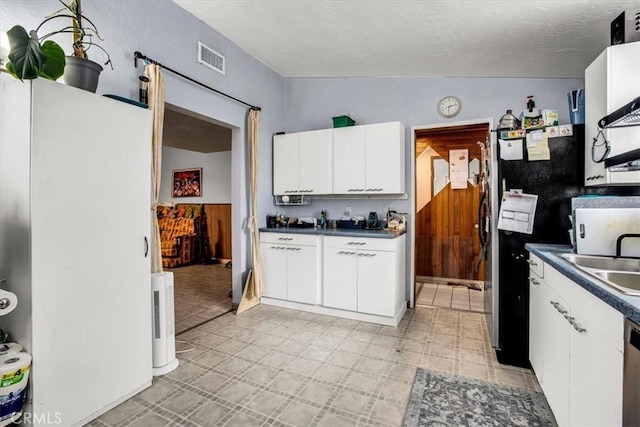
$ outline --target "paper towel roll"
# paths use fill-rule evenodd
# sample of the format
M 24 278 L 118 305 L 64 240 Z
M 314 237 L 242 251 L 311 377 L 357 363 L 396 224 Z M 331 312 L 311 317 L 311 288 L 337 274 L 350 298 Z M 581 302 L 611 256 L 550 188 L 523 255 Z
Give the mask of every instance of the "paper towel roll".
M 28 353 L 20 352 L 0 356 L 0 388 L 0 426 L 6 426 L 19 418 L 26 398 L 26 390 L 32 358 Z
M 0 290 L 0 316 L 6 315 L 12 311 L 17 307 L 18 301 L 16 295 L 8 291 Z
M 2 343 L 4 344 L 0 344 L 0 356 L 3 356 L 9 354 L 21 352 L 23 348 L 20 344 L 14 343 Z

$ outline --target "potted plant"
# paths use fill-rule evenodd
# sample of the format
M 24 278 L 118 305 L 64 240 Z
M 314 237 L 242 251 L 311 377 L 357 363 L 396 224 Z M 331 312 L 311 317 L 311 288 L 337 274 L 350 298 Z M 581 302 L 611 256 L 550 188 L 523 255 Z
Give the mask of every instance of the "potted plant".
M 64 75 L 64 80 L 66 84 L 93 92 L 96 91 L 99 75 L 103 68 L 98 64 L 88 59 L 87 51 L 94 46 L 99 49 L 106 55 L 107 59 L 104 65 L 111 65 L 111 60 L 105 49 L 95 42 L 94 38 L 102 40 L 95 25 L 81 11 L 81 0 L 70 0 L 68 5 L 61 0 L 57 0 L 65 7 L 45 18 L 36 29 L 28 32 L 21 26 L 17 25 L 11 28 L 7 33 L 10 49 L 6 66 L 8 72 L 20 80 L 40 77 L 55 80 Z M 55 41 L 45 39 L 59 33 L 71 33 L 73 42 L 73 56 L 65 56 L 64 51 Z M 38 33 L 45 24 L 58 18 L 70 19 L 70 24 L 41 36 Z

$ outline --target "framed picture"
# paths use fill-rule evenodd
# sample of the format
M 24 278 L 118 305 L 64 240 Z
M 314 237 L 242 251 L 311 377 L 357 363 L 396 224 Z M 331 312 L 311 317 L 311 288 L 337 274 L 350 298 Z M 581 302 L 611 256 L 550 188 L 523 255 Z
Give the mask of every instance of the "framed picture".
M 202 168 L 194 168 L 190 169 L 172 170 L 173 177 L 172 197 L 198 197 L 202 196 Z

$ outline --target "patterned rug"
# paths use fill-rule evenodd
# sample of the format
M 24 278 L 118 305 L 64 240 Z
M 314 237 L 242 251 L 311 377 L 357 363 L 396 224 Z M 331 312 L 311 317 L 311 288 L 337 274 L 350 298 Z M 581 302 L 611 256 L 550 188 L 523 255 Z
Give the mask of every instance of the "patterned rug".
M 412 388 L 404 422 L 404 427 L 432 426 L 557 426 L 555 420 L 543 394 L 539 392 L 501 385 L 455 375 L 418 368 Z

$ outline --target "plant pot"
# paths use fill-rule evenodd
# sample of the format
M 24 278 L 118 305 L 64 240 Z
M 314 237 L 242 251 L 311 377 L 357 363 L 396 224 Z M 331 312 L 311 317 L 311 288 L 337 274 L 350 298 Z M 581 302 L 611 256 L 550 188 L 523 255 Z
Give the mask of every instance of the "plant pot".
M 62 77 L 65 84 L 71 86 L 95 93 L 97 88 L 100 72 L 104 69 L 98 64 L 85 58 L 70 56 L 65 56 L 66 64 L 64 73 Z

